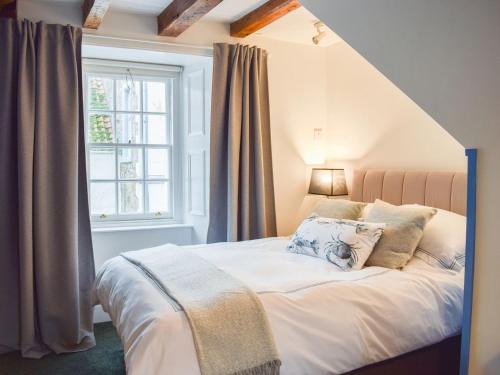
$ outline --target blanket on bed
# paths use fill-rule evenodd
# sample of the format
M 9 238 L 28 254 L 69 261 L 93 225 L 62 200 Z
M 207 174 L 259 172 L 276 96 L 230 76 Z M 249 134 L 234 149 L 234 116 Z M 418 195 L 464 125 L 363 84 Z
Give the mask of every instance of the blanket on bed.
M 253 375 L 270 375 L 279 374 L 279 369 L 281 364 L 264 309 L 257 295 L 241 282 L 203 258 L 189 251 L 172 245 L 162 247 L 137 251 L 125 252 L 122 256 L 141 270 L 158 287 L 182 307 L 189 321 L 197 354 L 200 370 L 203 375 L 222 374 Z

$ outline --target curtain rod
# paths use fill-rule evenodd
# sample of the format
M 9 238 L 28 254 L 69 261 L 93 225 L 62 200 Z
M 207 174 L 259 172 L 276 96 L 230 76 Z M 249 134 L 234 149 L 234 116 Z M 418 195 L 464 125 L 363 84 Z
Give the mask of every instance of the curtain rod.
M 152 40 L 135 38 L 96 34 L 92 32 L 84 31 L 83 36 L 83 43 L 89 45 L 103 46 L 107 47 L 126 48 L 150 50 L 173 53 L 185 54 L 189 54 L 201 56 L 212 57 L 213 55 L 213 46 L 194 45 L 192 44 L 167 42 L 158 40 Z M 271 57 L 271 53 L 266 49 L 267 57 Z
M 123 37 L 106 35 L 98 35 L 91 32 L 83 32 L 83 44 L 92 45 L 127 48 L 153 50 L 174 53 L 186 53 L 204 56 L 213 56 L 213 46 L 204 46 L 189 44 L 168 42 L 156 40 L 151 40 L 127 37 Z

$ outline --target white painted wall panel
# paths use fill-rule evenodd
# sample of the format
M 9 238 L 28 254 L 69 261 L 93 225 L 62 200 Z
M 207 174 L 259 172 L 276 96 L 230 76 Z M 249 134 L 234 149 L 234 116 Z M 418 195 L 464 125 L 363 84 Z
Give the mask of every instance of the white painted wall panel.
M 200 151 L 194 151 L 188 152 L 188 182 L 189 186 L 188 191 L 188 215 L 204 216 L 207 214 L 206 209 L 206 174 L 207 176 L 206 167 L 206 153 L 204 149 Z
M 188 96 L 188 100 L 186 104 L 188 107 L 188 136 L 201 136 L 205 135 L 205 77 L 204 70 L 202 69 L 186 73 Z
M 186 125 L 184 133 L 184 151 L 185 165 L 184 169 L 185 181 L 185 221 L 193 226 L 193 243 L 206 243 L 208 224 L 209 176 L 209 135 L 211 92 L 212 61 L 203 63 L 196 63 L 186 66 L 183 73 L 184 107 L 184 118 Z

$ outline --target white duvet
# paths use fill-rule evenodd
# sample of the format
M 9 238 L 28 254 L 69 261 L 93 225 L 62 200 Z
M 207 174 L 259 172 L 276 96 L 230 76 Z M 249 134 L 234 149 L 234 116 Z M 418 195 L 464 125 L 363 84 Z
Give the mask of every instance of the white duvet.
M 342 373 L 432 344 L 459 333 L 462 316 L 463 274 L 431 267 L 415 257 L 403 271 L 399 271 L 376 267 L 368 267 L 358 271 L 344 272 L 332 264 L 320 259 L 286 252 L 287 238 L 272 238 L 261 240 L 185 247 L 242 281 L 259 294 L 268 317 L 282 363 L 281 374 L 323 374 Z M 121 256 L 108 261 L 98 273 L 95 295 L 105 310 L 110 314 L 124 345 L 125 359 L 128 375 L 179 374 L 184 375 L 199 374 L 196 354 L 188 322 L 182 311 L 177 311 L 172 303 L 137 269 Z M 157 251 L 161 257 L 161 246 Z

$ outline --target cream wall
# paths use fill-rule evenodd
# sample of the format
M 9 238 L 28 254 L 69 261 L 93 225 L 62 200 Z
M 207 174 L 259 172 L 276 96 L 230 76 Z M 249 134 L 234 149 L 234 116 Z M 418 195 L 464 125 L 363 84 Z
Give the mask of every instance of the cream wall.
M 327 70 L 326 75 L 326 117 L 327 125 L 323 141 L 316 150 L 316 159 L 325 160 L 329 167 L 345 168 L 348 181 L 354 169 L 370 168 L 435 170 L 452 171 L 466 171 L 466 159 L 463 147 L 434 120 L 389 80 L 345 42 L 341 41 L 326 49 Z M 319 198 L 306 195 L 299 213 L 300 218 L 309 213 Z
M 498 286 L 500 279 L 500 253 L 498 239 L 500 196 L 499 192 L 500 180 L 500 2 L 492 0 L 471 1 L 467 0 L 382 0 L 374 1 L 352 0 L 301 0 L 314 13 L 321 16 L 323 21 L 389 78 L 465 146 L 478 149 L 476 259 L 474 277 L 474 293 L 469 374 L 498 374 L 500 370 L 500 290 Z
M 252 37 L 242 41 L 230 39 L 227 25 L 209 22 L 198 22 L 177 39 L 156 37 L 156 17 L 134 15 L 111 10 L 107 14 L 101 27 L 95 34 L 174 43 L 170 48 L 184 44 L 201 47 L 197 52 L 205 54 L 213 42 L 242 42 L 262 46 L 270 52 L 269 65 L 273 158 L 278 226 L 279 235 L 289 235 L 310 211 L 317 198 L 306 195 L 308 174 L 311 166 L 325 164 L 346 167 L 349 174 L 352 168 L 364 167 L 463 170 L 465 166 L 462 147 L 388 80 L 345 43 L 341 42 L 326 48 L 284 42 L 262 37 Z M 57 6 L 57 11 L 42 2 L 20 0 L 20 16 L 33 20 L 43 20 L 47 22 L 80 24 L 80 7 L 69 4 Z M 313 140 L 313 128 L 323 128 L 323 139 Z
M 310 160 L 315 147 L 312 137 L 314 127 L 326 128 L 326 50 L 312 46 L 284 42 L 262 37 L 251 37 L 243 41 L 248 44 L 255 44 L 267 49 L 270 55 L 268 62 L 269 70 L 272 134 L 273 162 L 275 181 L 278 233 L 287 235 L 294 230 L 301 216 L 299 208 L 304 204 L 306 159 Z M 97 32 L 86 29 L 87 34 L 125 37 L 142 40 L 170 42 L 175 44 L 165 48 L 175 50 L 175 46 L 187 45 L 187 49 L 199 53 L 207 53 L 213 42 L 243 42 L 230 38 L 227 24 L 199 21 L 176 39 L 156 36 L 156 17 L 131 14 L 109 10 L 102 25 Z M 77 25 L 81 23 L 81 12 L 78 4 L 62 4 L 57 6 L 57 10 L 43 2 L 20 0 L 19 5 L 20 18 L 26 18 L 34 21 L 43 20 L 50 23 L 73 24 Z M 99 246 L 109 242 L 109 237 L 101 241 L 102 234 L 95 234 L 96 253 L 101 251 Z M 193 50 L 192 46 L 201 47 Z
M 397 168 L 466 171 L 466 160 L 463 147 L 453 138 L 435 121 L 390 81 L 345 42 L 340 42 L 329 47 L 327 53 L 327 85 L 327 119 L 328 125 L 327 134 L 328 142 L 327 159 L 337 161 L 348 161 L 356 168 Z
M 318 158 L 317 151 L 317 146 L 313 138 L 314 128 L 327 128 L 326 111 L 327 104 L 326 99 L 327 83 L 325 79 L 327 71 L 326 50 L 303 45 L 291 45 L 287 43 L 277 43 L 270 40 L 254 40 L 257 44 L 269 50 L 271 54 L 268 61 L 269 71 L 272 145 L 273 149 L 273 164 L 278 230 L 279 235 L 288 235 L 294 232 L 298 224 L 302 219 L 307 208 L 307 201 L 305 188 L 307 164 L 321 162 Z
M 462 147 L 388 80 L 345 43 L 341 42 L 327 48 L 289 43 L 263 37 L 249 37 L 244 43 L 260 45 L 270 51 L 269 64 L 273 157 L 278 228 L 279 235 L 289 235 L 310 211 L 317 198 L 306 195 L 308 174 L 311 166 L 325 164 L 346 167 L 348 175 L 353 168 L 365 167 L 463 170 L 465 166 Z M 202 54 L 214 42 L 242 42 L 230 39 L 227 25 L 210 22 L 198 22 L 177 39 L 156 37 L 156 17 L 130 14 L 110 10 L 98 32 L 87 31 L 91 34 L 126 37 L 203 47 Z M 79 7 L 71 4 L 59 5 L 56 11 L 42 2 L 20 0 L 20 17 L 49 22 L 79 24 L 81 15 Z M 323 137 L 319 140 L 313 140 L 313 128 L 323 128 Z

